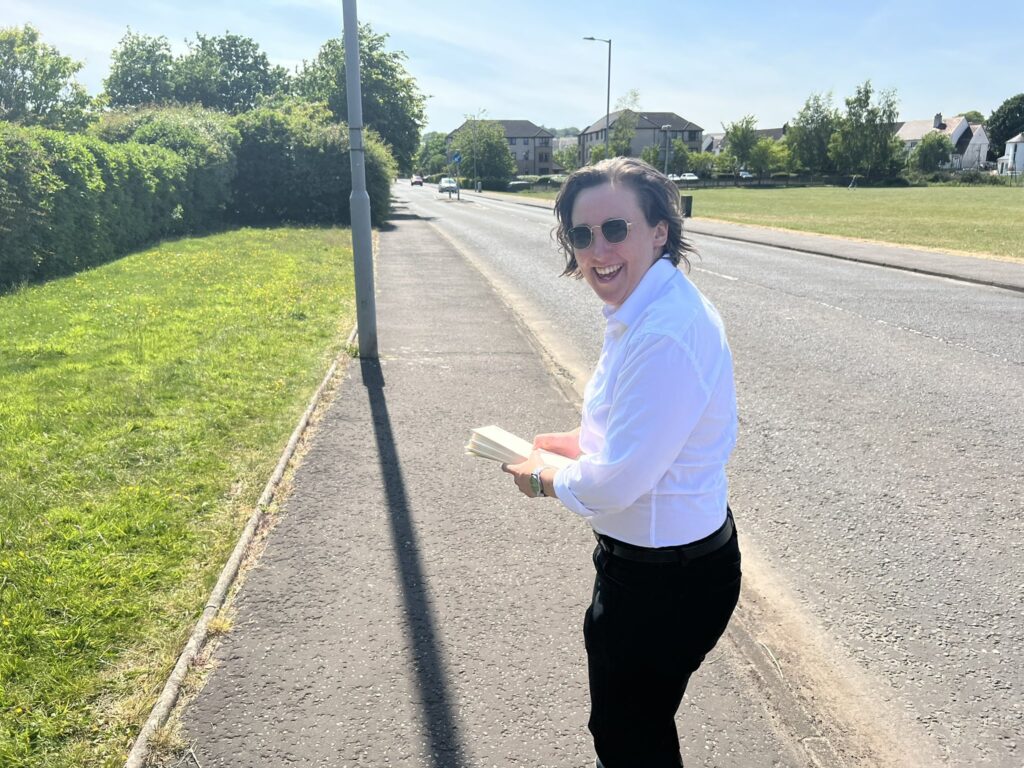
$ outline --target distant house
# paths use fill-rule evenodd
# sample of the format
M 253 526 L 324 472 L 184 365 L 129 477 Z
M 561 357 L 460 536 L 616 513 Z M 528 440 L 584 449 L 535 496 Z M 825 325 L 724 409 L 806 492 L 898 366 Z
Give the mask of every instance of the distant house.
M 1004 155 L 997 160 L 997 171 L 999 175 L 1004 175 L 1017 176 L 1024 175 L 1024 132 L 1009 139 L 1006 143 L 1006 151 Z
M 668 141 L 680 139 L 685 142 L 689 151 L 695 152 L 700 150 L 703 130 L 700 126 L 672 112 L 633 112 L 629 110 L 619 110 L 607 116 L 610 130 L 614 133 L 614 128 L 618 120 L 626 113 L 636 114 L 637 120 L 637 127 L 630 146 L 630 155 L 639 156 L 645 147 L 652 146 L 663 148 L 666 141 L 666 132 Z M 579 134 L 578 141 L 583 162 L 589 162 L 592 147 L 605 144 L 606 118 L 604 115 Z M 669 126 L 666 131 L 663 126 Z
M 932 120 L 915 120 L 897 124 L 895 135 L 903 144 L 907 154 L 913 151 L 926 134 L 937 132 L 943 133 L 950 139 L 954 149 L 949 161 L 942 166 L 955 170 L 979 168 L 984 162 L 990 144 L 982 124 L 971 124 L 964 116 L 956 116 L 944 120 L 941 113 L 937 113 Z
M 725 133 L 709 133 L 704 135 L 700 152 L 709 152 L 716 155 L 721 153 L 725 137 Z
M 717 155 L 727 148 L 727 141 L 725 133 L 710 133 L 705 135 L 700 151 L 707 152 Z M 788 131 L 788 122 L 779 128 L 760 129 L 756 129 L 754 133 L 758 139 L 767 138 L 773 141 L 780 141 L 784 139 Z
M 527 120 L 490 120 L 501 125 L 511 154 L 516 163 L 516 175 L 547 175 L 554 172 L 553 147 L 555 139 L 553 134 Z M 471 129 L 472 121 L 467 121 L 446 136 L 446 145 L 450 145 L 455 135 L 465 129 Z

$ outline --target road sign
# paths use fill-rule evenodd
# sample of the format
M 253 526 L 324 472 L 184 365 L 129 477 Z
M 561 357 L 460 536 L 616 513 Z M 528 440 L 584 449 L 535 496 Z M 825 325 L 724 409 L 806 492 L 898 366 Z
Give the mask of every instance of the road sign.
M 461 153 L 457 152 L 455 152 L 452 157 L 452 162 L 458 165 L 459 164 L 461 163 Z

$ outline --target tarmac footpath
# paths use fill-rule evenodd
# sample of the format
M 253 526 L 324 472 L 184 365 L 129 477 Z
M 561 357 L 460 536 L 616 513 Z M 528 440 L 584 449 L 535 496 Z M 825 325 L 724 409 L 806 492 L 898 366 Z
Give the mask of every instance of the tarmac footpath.
M 399 207 L 375 254 L 380 362 L 350 360 L 314 434 L 256 567 L 249 572 L 233 604 L 234 624 L 215 649 L 205 686 L 180 712 L 184 736 L 200 766 L 302 766 L 445 768 L 511 766 L 563 768 L 593 766 L 582 624 L 592 585 L 594 539 L 587 524 L 552 499 L 526 499 L 496 464 L 463 454 L 470 428 L 494 422 L 524 436 L 577 426 L 579 414 L 535 342 L 485 279 L 429 224 Z M 686 766 L 802 766 L 822 763 L 810 759 L 795 726 L 770 705 L 772 695 L 730 630 L 694 678 L 680 711 L 679 724 Z M 743 542 L 743 509 L 734 512 Z

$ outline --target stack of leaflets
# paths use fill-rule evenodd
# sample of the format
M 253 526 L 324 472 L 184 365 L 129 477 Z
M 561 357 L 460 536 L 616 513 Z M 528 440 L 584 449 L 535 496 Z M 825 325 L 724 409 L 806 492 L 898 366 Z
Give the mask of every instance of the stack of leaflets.
M 466 453 L 480 457 L 510 464 L 517 464 L 526 460 L 534 450 L 531 443 L 494 425 L 472 429 L 470 440 L 466 447 Z M 571 465 L 572 459 L 546 451 L 540 451 L 546 465 L 559 468 Z

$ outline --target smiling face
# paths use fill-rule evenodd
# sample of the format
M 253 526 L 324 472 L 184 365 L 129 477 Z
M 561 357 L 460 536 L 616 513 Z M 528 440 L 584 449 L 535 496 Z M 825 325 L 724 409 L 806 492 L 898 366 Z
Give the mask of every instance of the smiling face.
M 662 254 L 667 239 L 668 227 L 664 220 L 651 226 L 647 221 L 634 190 L 627 184 L 604 183 L 580 190 L 573 204 L 571 218 L 572 226 L 593 226 L 593 241 L 587 249 L 574 249 L 575 258 L 583 277 L 603 302 L 614 307 L 620 306 L 631 294 L 651 266 Z M 621 218 L 631 222 L 627 237 L 621 243 L 608 243 L 600 229 L 600 225 L 607 220 Z

